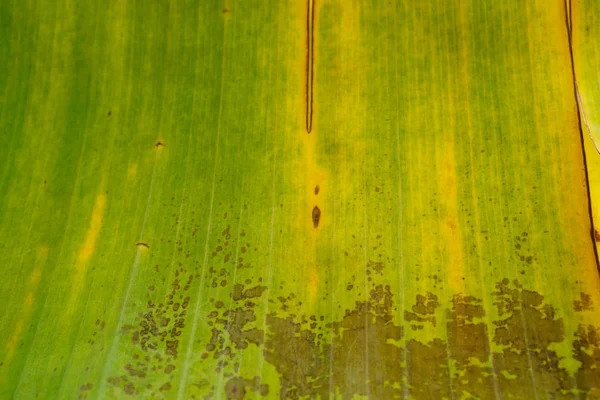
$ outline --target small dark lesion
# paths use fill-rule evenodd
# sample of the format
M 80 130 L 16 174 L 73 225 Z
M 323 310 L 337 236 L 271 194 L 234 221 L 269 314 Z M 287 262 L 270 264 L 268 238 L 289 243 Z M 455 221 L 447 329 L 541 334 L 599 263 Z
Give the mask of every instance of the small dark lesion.
M 151 247 L 146 243 L 144 242 L 139 242 L 135 244 L 137 245 L 135 246 L 140 247 L 144 247 L 148 249 Z
M 159 148 L 164 147 L 164 143 L 160 141 L 157 141 L 155 145 L 155 148 Z
M 314 227 L 315 228 L 317 228 L 319 224 L 321 216 L 321 211 L 318 206 L 315 206 L 312 211 L 312 219 Z
M 112 114 L 112 112 L 110 109 L 107 114 L 109 118 Z
M 314 189 L 314 194 L 317 195 L 319 194 L 320 189 L 319 185 L 316 185 Z
M 600 242 L 600 232 L 598 230 L 594 229 L 594 237 L 596 242 Z

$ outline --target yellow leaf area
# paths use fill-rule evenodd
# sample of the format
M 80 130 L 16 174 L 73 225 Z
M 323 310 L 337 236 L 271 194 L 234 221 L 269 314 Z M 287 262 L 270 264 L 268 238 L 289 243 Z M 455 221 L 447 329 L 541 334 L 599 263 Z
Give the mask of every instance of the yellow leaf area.
M 572 47 L 572 51 L 577 88 L 577 93 L 581 108 L 582 121 L 597 150 L 600 151 L 600 88 L 599 84 L 600 70 L 600 6 L 597 1 L 585 0 L 569 0 Z
M 0 398 L 317 399 L 600 399 L 600 282 L 592 230 L 586 171 L 587 162 L 591 197 L 600 199 L 600 161 L 589 140 L 583 145 L 580 127 L 571 53 L 576 69 L 584 28 L 577 28 L 585 0 L 447 1 L 255 0 L 139 2 L 7 0 L 0 11 L 0 187 L 0 298 L 6 313 L 0 321 Z M 594 85 L 576 76 L 580 95 Z
M 600 75 L 600 33 L 598 29 L 598 21 L 600 10 L 598 3 L 593 1 L 578 0 L 571 2 L 571 23 L 573 56 L 575 68 L 578 96 L 580 104 L 580 111 L 582 131 L 585 149 L 591 206 L 596 228 L 594 236 L 596 242 L 600 241 L 600 231 L 597 227 L 600 223 L 600 154 L 598 150 L 600 141 L 600 129 L 597 110 L 600 98 L 600 87 L 598 83 Z

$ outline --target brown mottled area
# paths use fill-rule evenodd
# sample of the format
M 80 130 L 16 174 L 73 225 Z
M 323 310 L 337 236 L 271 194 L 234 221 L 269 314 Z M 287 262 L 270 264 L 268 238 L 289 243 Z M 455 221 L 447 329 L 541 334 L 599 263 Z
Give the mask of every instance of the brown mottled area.
M 580 295 L 580 299 L 574 301 L 574 310 L 578 312 L 587 311 L 592 311 L 594 310 L 592 301 L 591 296 L 585 293 L 581 292 Z
M 404 317 L 406 321 L 416 322 L 421 324 L 414 324 L 412 325 L 422 327 L 422 324 L 428 322 L 434 326 L 436 325 L 435 312 L 436 309 L 439 305 L 437 296 L 429 292 L 424 295 L 416 295 L 416 304 L 411 307 L 413 312 L 407 311 L 404 312 Z
M 169 379 L 174 366 L 173 360 L 178 359 L 179 338 L 185 326 L 187 311 L 189 305 L 190 297 L 183 294 L 187 289 L 181 287 L 180 280 L 175 278 L 169 286 L 170 290 L 161 301 L 149 299 L 146 304 L 146 312 L 140 312 L 136 315 L 134 323 L 122 327 L 121 332 L 128 337 L 134 350 L 128 356 L 128 360 L 122 367 L 125 374 L 108 378 L 108 384 L 115 388 L 120 388 L 125 394 L 136 395 L 144 387 L 144 393 L 155 395 L 151 388 L 156 383 L 160 391 L 168 391 L 171 384 L 165 381 Z M 188 285 L 193 278 L 191 274 L 187 281 Z M 153 384 L 150 388 L 147 384 Z
M 380 285 L 371 291 L 369 301 L 357 302 L 355 310 L 347 310 L 341 321 L 327 324 L 333 335 L 331 343 L 322 344 L 315 333 L 308 329 L 301 329 L 301 324 L 294 321 L 293 317 L 283 318 L 271 314 L 267 316 L 268 333 L 264 352 L 265 360 L 274 365 L 281 377 L 281 388 L 280 398 L 298 398 L 309 396 L 329 397 L 329 393 L 336 388 L 344 398 L 351 398 L 356 395 L 368 395 L 374 398 L 392 398 L 402 393 L 399 387 L 403 371 L 399 364 L 402 357 L 402 349 L 395 343 L 404 337 L 402 328 L 393 323 L 393 302 L 389 286 L 384 287 Z
M 211 328 L 211 333 L 209 341 L 205 346 L 206 353 L 201 357 L 206 358 L 210 352 L 215 360 L 224 359 L 217 362 L 216 370 L 220 372 L 229 365 L 228 360 L 234 359 L 240 350 L 246 349 L 250 345 L 261 346 L 264 342 L 264 331 L 252 326 L 256 321 L 255 309 L 256 304 L 249 301 L 242 301 L 251 298 L 260 298 L 267 287 L 259 285 L 245 290 L 243 284 L 235 284 L 231 295 L 233 308 L 227 309 L 222 301 L 215 302 L 215 309 L 207 314 Z
M 133 395 L 136 394 L 136 390 L 134 386 L 131 382 L 128 382 L 124 387 L 124 392 L 129 395 Z
M 450 394 L 451 390 L 449 375 L 449 369 L 447 363 L 447 350 L 446 343 L 440 339 L 434 339 L 431 343 L 424 344 L 416 340 L 410 340 L 407 344 L 407 367 L 409 372 L 408 381 L 410 394 L 413 398 L 420 399 L 433 399 L 452 398 Z
M 327 372 L 329 365 L 324 358 L 320 347 L 316 342 L 316 335 L 307 329 L 301 330 L 301 323 L 295 323 L 292 317 L 284 318 L 278 317 L 274 314 L 268 314 L 267 323 L 270 331 L 265 342 L 264 355 L 266 361 L 274 365 L 280 375 L 281 386 L 280 399 L 297 398 L 317 394 L 324 398 L 329 392 Z
M 229 224 L 222 232 L 222 236 L 227 240 L 231 239 L 231 227 Z
M 233 288 L 232 295 L 232 300 L 237 301 L 244 299 L 258 298 L 261 297 L 264 291 L 268 288 L 265 286 L 258 285 L 248 289 L 244 290 L 244 285 L 240 284 L 235 284 Z
M 367 265 L 367 268 L 380 275 L 383 275 L 384 263 L 382 262 L 369 261 Z
M 126 364 L 128 365 L 125 365 L 125 370 L 128 371 L 129 375 L 138 377 L 142 378 L 146 376 L 146 371 L 143 371 L 143 370 L 133 368 L 130 364 Z M 145 366 L 145 368 L 147 371 L 147 366 Z
M 482 300 L 475 297 L 456 294 L 450 299 L 450 308 L 444 311 L 447 340 L 436 338 L 426 342 L 411 338 L 402 348 L 403 329 L 393 321 L 396 311 L 390 286 L 377 285 L 370 291 L 368 301 L 358 301 L 338 321 L 324 322 L 322 318 L 294 313 L 295 305 L 266 315 L 266 331 L 255 328 L 254 302 L 212 315 L 215 325 L 206 349 L 213 352 L 219 365 L 252 344 L 262 349 L 265 361 L 271 364 L 279 374 L 281 399 L 328 398 L 333 393 L 347 400 L 359 395 L 380 399 L 402 398 L 407 392 L 414 399 L 462 398 L 596 398 L 600 387 L 600 330 L 593 326 L 580 326 L 573 344 L 573 356 L 582 365 L 573 377 L 561 365 L 561 359 L 552 347 L 565 340 L 564 326 L 555 309 L 537 292 L 523 288 L 519 282 L 504 280 L 497 284 L 490 297 L 500 319 L 489 325 Z M 435 324 L 441 302 L 432 292 L 416 296 L 414 305 L 405 314 L 411 325 Z M 242 398 L 258 386 L 247 379 L 236 377 L 229 379 L 226 388 L 227 398 Z M 582 294 L 580 308 L 592 306 Z M 284 306 L 291 296 L 277 298 Z M 243 288 L 239 288 L 235 297 L 242 300 Z M 499 350 L 491 352 L 491 341 Z M 225 376 L 239 375 L 235 372 Z
M 171 364 L 168 365 L 164 368 L 164 372 L 167 374 L 169 374 L 174 370 L 176 369 L 175 365 Z
M 525 290 L 516 280 L 510 285 L 506 279 L 496 285 L 496 290 L 492 293 L 495 297 L 495 304 L 502 319 L 494 322 L 496 328 L 493 337 L 495 343 L 504 347 L 503 353 L 494 353 L 494 364 L 497 371 L 502 372 L 498 376 L 499 389 L 503 392 L 513 392 L 515 387 L 521 388 L 524 397 L 539 397 L 541 388 L 545 393 L 544 397 L 555 398 L 560 397 L 563 390 L 568 390 L 572 388 L 573 382 L 564 369 L 559 368 L 559 356 L 549 347 L 554 343 L 561 343 L 564 339 L 564 329 L 562 320 L 554 318 L 556 311 L 552 306 L 543 304 L 544 297 L 535 291 Z
M 455 366 L 460 375 L 460 379 L 455 379 L 453 383 L 454 390 L 474 396 L 480 396 L 484 398 L 494 398 L 494 385 L 492 373 L 492 368 L 479 366 L 489 361 L 490 355 L 490 350 L 487 325 L 483 322 L 474 322 L 475 318 L 481 319 L 486 315 L 480 300 L 472 296 L 464 296 L 457 294 L 452 299 L 452 309 L 447 311 L 448 352 L 448 356 L 456 361 Z M 472 363 L 475 358 L 479 362 L 476 364 Z
M 351 398 L 356 395 L 367 395 L 371 398 L 393 398 L 402 395 L 400 387 L 404 370 L 399 363 L 403 359 L 402 350 L 397 343 L 403 336 L 403 328 L 393 323 L 393 296 L 389 286 L 377 285 L 370 293 L 370 300 L 362 302 L 357 302 L 354 310 L 347 312 L 340 322 L 336 322 L 326 325 L 333 330 L 333 338 L 332 343 L 324 346 L 325 354 L 331 354 L 334 360 L 331 380 L 340 392 L 344 398 Z M 352 369 L 352 374 L 348 374 L 348 368 Z
M 580 325 L 576 333 L 576 339 L 573 344 L 574 356 L 582 365 L 575 375 L 577 386 L 581 390 L 588 391 L 595 390 L 596 395 L 600 395 L 600 328 L 589 325 Z
M 243 349 L 247 347 L 249 343 L 259 345 L 263 343 L 264 339 L 264 332 L 256 328 L 244 329 L 247 324 L 255 321 L 256 319 L 254 311 L 240 307 L 232 310 L 225 311 L 223 315 L 228 318 L 226 329 L 229 334 L 230 339 L 238 349 Z
M 229 379 L 225 386 L 225 395 L 227 399 L 244 399 L 246 394 L 245 381 L 242 377 L 234 377 Z
M 168 382 L 164 384 L 159 388 L 160 393 L 161 392 L 164 392 L 169 391 L 172 387 L 172 385 Z
M 269 389 L 268 385 L 260 383 L 260 377 L 257 376 L 251 379 L 245 379 L 241 377 L 233 377 L 228 380 L 225 385 L 225 395 L 227 399 L 235 400 L 240 399 L 244 399 L 247 393 L 247 390 L 250 390 L 263 397 L 269 395 Z

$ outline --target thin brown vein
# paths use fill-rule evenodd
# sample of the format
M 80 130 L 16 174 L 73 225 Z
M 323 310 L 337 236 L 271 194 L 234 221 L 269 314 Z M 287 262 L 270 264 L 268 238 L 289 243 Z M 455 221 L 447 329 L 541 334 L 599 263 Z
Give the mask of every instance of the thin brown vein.
M 307 47 L 306 58 L 306 131 L 310 134 L 312 130 L 313 104 L 314 56 L 314 0 L 307 0 L 307 42 L 306 49 Z

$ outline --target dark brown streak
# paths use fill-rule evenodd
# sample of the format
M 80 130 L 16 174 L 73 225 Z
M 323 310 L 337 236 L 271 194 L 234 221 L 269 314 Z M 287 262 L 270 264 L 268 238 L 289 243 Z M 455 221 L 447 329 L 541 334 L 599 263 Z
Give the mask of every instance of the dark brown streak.
M 314 227 L 315 228 L 317 228 L 318 227 L 321 215 L 321 211 L 318 206 L 315 206 L 312 211 L 312 219 Z
M 312 130 L 313 99 L 314 56 L 314 0 L 307 0 L 307 41 L 306 64 L 306 131 L 310 134 Z
M 139 246 L 144 247 L 145 247 L 149 249 L 150 248 L 148 244 L 143 242 L 139 242 L 135 244 L 137 245 L 135 246 L 141 247 Z
M 598 271 L 600 272 L 600 260 L 596 243 L 595 230 L 593 217 L 589 179 L 587 159 L 585 149 L 584 135 L 581 118 L 582 107 L 579 103 L 579 99 L 575 69 L 574 60 L 572 40 L 572 11 L 571 0 L 564 0 L 565 11 L 565 19 L 567 32 L 571 66 L 574 94 L 577 110 L 578 127 L 580 136 L 580 141 L 584 167 L 586 182 L 586 188 L 588 203 L 588 212 L 591 226 L 590 235 L 595 258 Z

